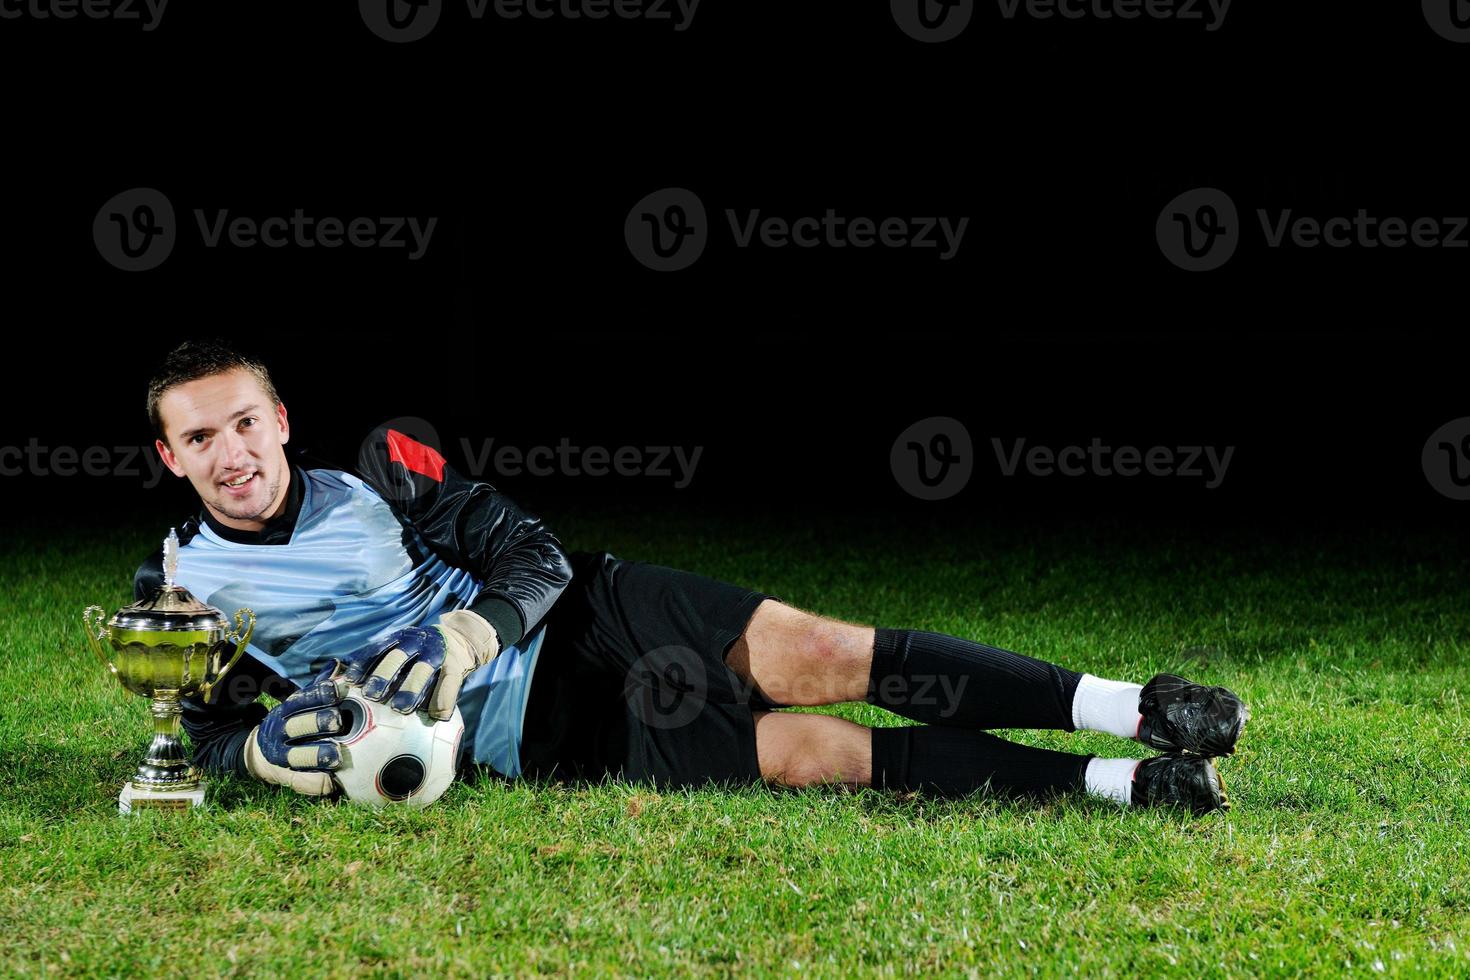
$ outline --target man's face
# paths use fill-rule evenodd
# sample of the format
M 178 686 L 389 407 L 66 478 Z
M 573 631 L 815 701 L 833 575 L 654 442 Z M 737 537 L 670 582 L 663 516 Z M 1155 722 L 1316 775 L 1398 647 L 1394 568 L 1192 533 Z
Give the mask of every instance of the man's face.
M 290 437 L 285 405 L 275 406 L 252 374 L 242 369 L 191 381 L 168 390 L 158 403 L 166 438 L 154 444 L 164 462 L 175 475 L 188 478 L 206 507 L 223 524 L 243 530 L 258 530 L 285 508 L 290 473 L 283 447 Z

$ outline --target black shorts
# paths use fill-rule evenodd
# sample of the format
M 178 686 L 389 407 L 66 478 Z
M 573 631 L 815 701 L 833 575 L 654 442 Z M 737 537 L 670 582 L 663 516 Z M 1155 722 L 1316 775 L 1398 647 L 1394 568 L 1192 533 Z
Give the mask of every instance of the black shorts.
M 546 636 L 532 676 L 520 752 L 524 778 L 598 781 L 609 776 L 671 788 L 716 783 L 760 782 L 753 711 L 775 708 L 725 664 L 725 657 L 761 602 L 773 596 L 671 568 L 617 558 L 607 553 L 569 553 L 574 577 L 545 618 Z

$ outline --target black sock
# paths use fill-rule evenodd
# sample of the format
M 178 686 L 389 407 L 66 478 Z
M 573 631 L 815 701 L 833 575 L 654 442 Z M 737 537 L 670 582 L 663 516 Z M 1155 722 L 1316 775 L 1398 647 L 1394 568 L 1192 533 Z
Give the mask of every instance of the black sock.
M 1017 744 L 983 731 L 931 726 L 872 728 L 872 787 L 900 790 L 920 790 L 946 796 L 965 795 L 987 784 L 996 795 L 1045 798 L 1085 787 L 1086 764 L 1093 756 L 1072 754 Z
M 876 632 L 867 701 L 919 722 L 966 728 L 1040 728 L 1072 731 L 1072 698 L 1082 675 L 1051 663 L 971 641 L 933 632 L 878 628 Z

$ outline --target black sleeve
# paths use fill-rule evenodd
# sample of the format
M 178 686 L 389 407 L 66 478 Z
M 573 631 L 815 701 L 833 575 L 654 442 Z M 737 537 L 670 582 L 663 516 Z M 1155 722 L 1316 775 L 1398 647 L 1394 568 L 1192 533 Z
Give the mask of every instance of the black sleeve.
M 191 759 L 194 765 L 206 772 L 248 775 L 244 758 L 245 743 L 251 732 L 268 715 L 268 709 L 256 699 L 264 690 L 283 699 L 295 688 L 262 665 L 247 652 L 243 654 L 216 690 L 215 700 L 207 704 L 194 697 L 182 697 L 181 721 L 193 748 Z
M 359 476 L 391 504 L 445 562 L 473 573 L 484 585 L 472 608 L 493 625 L 503 646 L 516 643 L 544 617 L 571 579 L 570 564 L 558 540 L 542 520 L 523 510 L 488 483 L 465 478 L 448 466 L 437 450 L 389 427 L 379 426 L 365 442 L 359 460 Z
M 263 720 L 269 711 L 257 701 L 262 692 L 282 700 L 295 691 L 295 687 L 264 666 L 246 651 L 214 691 L 212 700 L 207 704 L 197 697 L 181 698 L 181 721 L 192 747 L 191 762 L 205 772 L 247 775 L 244 763 L 245 742 L 253 728 Z M 135 599 L 141 600 L 163 584 L 161 547 L 136 571 L 134 583 Z M 234 653 L 233 646 L 224 654 L 226 663 Z

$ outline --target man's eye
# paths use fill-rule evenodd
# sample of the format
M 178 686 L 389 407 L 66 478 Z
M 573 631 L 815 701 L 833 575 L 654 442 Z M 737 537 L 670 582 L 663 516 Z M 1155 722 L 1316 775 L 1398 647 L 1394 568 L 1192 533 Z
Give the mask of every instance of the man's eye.
M 200 443 L 198 442 L 206 437 L 201 434 L 196 434 L 190 438 L 190 443 L 196 445 Z
M 241 425 L 247 425 L 255 423 L 258 420 L 253 417 L 249 417 L 242 420 Z

